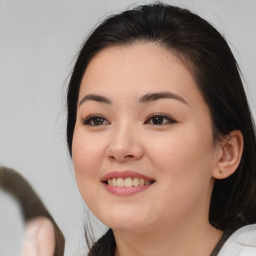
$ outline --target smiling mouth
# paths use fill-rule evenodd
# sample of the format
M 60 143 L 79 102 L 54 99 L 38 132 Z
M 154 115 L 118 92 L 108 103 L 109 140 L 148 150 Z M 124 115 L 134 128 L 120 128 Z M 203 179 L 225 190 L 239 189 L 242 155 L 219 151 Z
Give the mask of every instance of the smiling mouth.
M 130 177 L 124 178 L 117 177 L 119 178 L 112 178 L 105 181 L 103 182 L 106 184 L 113 187 L 135 187 L 152 185 L 155 181 L 153 180 L 148 180 L 141 178 L 136 177 L 134 178 Z
M 124 196 L 131 196 L 146 190 L 150 188 L 156 181 L 154 178 L 146 176 L 140 173 L 134 171 L 128 170 L 123 170 L 121 171 L 113 171 L 108 173 L 103 177 L 101 181 L 103 184 L 106 190 L 112 194 L 123 197 Z

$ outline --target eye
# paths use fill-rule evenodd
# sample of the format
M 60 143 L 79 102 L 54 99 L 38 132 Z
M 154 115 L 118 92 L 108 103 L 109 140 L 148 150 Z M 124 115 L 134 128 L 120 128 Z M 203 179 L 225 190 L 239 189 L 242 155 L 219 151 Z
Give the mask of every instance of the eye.
M 95 126 L 107 125 L 110 124 L 109 121 L 108 121 L 103 117 L 99 115 L 91 115 L 87 117 L 81 120 L 81 121 L 84 125 Z
M 145 124 L 160 125 L 158 126 L 162 125 L 174 123 L 178 122 L 172 118 L 168 115 L 164 114 L 154 114 L 152 115 L 151 115 L 146 119 Z

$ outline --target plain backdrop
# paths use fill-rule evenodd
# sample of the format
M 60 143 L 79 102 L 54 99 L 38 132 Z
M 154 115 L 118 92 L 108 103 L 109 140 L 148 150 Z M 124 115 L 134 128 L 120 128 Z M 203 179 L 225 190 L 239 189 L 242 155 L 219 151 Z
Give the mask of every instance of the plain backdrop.
M 62 230 L 66 238 L 66 250 L 65 255 L 73 255 L 80 249 L 86 248 L 83 233 L 85 215 L 83 202 L 77 190 L 71 160 L 68 154 L 65 138 L 65 127 L 66 115 L 65 98 L 67 82 L 74 63 L 75 56 L 82 42 L 90 30 L 101 20 L 111 14 L 116 13 L 136 3 L 148 3 L 154 1 L 100 0 L 0 0 L 0 164 L 13 168 L 20 172 L 33 186 Z M 255 67 L 256 53 L 256 0 L 187 0 L 171 1 L 164 2 L 189 8 L 214 24 L 227 40 L 239 64 L 244 77 L 246 90 L 248 94 L 252 110 L 255 115 L 256 85 Z M 7 212 L 1 215 L 1 219 L 11 223 L 17 214 L 12 215 Z M 8 234 L 16 227 L 10 224 L 1 229 L 3 233 Z M 18 211 L 11 201 L 10 211 Z M 6 206 L 1 200 L 0 211 Z M 8 255 L 12 255 L 11 247 Z

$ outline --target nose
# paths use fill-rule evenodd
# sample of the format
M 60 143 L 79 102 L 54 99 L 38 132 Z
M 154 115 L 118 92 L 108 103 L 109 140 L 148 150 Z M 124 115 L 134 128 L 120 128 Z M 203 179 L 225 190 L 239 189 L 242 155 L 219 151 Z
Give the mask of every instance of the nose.
M 125 127 L 120 127 L 114 131 L 113 132 L 113 136 L 111 136 L 111 140 L 107 149 L 107 155 L 110 160 L 115 160 L 119 162 L 125 162 L 137 160 L 141 159 L 144 153 L 142 144 L 140 140 L 140 136 L 131 127 L 127 126 Z

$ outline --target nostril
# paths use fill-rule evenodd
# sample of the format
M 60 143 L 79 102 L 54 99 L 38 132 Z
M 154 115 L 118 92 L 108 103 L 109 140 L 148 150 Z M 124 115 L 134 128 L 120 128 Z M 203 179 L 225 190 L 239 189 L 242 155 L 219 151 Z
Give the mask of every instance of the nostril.
M 123 155 L 125 156 L 119 155 L 111 155 L 108 157 L 112 160 L 123 161 L 131 160 L 135 158 L 135 156 L 133 155 Z
M 133 158 L 135 156 L 131 155 L 127 155 L 127 156 L 124 157 L 126 158 Z

